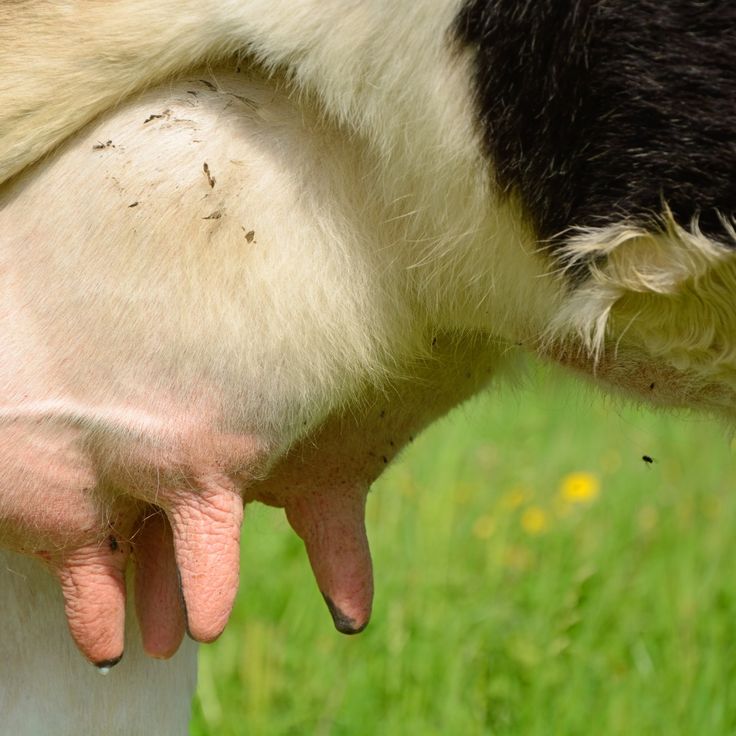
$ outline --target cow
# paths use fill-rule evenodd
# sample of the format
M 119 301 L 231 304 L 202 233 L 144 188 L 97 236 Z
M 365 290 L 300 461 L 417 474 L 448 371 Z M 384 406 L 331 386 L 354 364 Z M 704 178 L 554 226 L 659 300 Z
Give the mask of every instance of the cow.
M 85 657 L 104 672 L 119 662 L 124 649 L 126 565 L 133 554 L 141 648 L 123 664 L 144 688 L 145 652 L 161 659 L 173 656 L 184 636 L 207 643 L 223 631 L 237 585 L 239 536 L 244 502 L 259 501 L 282 507 L 304 545 L 337 629 L 355 634 L 370 617 L 372 578 L 362 513 L 368 485 L 416 430 L 514 367 L 519 352 L 530 352 L 655 405 L 699 407 L 727 417 L 733 415 L 736 151 L 732 112 L 736 83 L 735 12 L 725 4 L 676 1 L 663 8 L 648 2 L 511 2 L 507 0 L 437 0 L 430 3 L 201 1 L 59 3 L 31 0 L 0 7 L 0 272 L 3 300 L 0 316 L 0 540 L 31 585 L 29 594 L 3 585 L 21 624 L 27 608 L 57 616 L 32 590 L 55 594 L 39 563 L 56 573 L 72 637 Z M 171 690 L 191 694 L 193 649 L 188 643 L 172 662 Z M 89 726 L 121 729 L 102 700 Z M 25 691 L 39 660 L 27 656 Z
M 372 377 L 309 422 L 279 418 L 269 436 L 263 415 L 250 416 L 259 453 L 219 428 L 223 416 L 196 415 L 199 402 L 211 413 L 211 388 L 202 398 L 185 389 L 186 403 L 175 416 L 176 402 L 155 399 L 163 367 L 152 367 L 161 342 L 145 360 L 121 359 L 119 368 L 104 359 L 92 384 L 108 392 L 125 383 L 142 389 L 143 400 L 84 398 L 65 382 L 65 364 L 77 372 L 83 346 L 49 326 L 41 343 L 34 340 L 37 327 L 60 318 L 61 303 L 46 302 L 53 290 L 66 290 L 51 253 L 98 247 L 101 242 L 131 247 L 168 259 L 171 246 L 210 257 L 213 249 L 243 263 L 229 266 L 252 281 L 231 283 L 253 303 L 241 305 L 251 327 L 263 322 L 262 347 L 250 338 L 222 363 L 234 371 L 226 382 L 237 385 L 236 375 L 259 370 L 245 385 L 265 384 L 280 367 L 282 350 L 294 361 L 297 351 L 276 340 L 280 309 L 302 326 L 294 336 L 308 341 L 301 371 L 316 371 L 325 288 L 338 295 L 349 267 L 363 274 L 362 253 L 342 252 L 331 286 L 327 271 L 331 252 L 311 253 L 322 273 L 310 279 L 296 255 L 311 247 L 309 233 L 316 217 L 330 217 L 326 204 L 340 205 L 339 189 L 315 201 L 300 223 L 296 218 L 306 202 L 301 176 L 324 176 L 324 141 L 304 138 L 305 111 L 252 75 L 226 70 L 200 72 L 174 85 L 158 88 L 106 115 L 64 144 L 54 155 L 5 186 L 2 215 L 5 312 L 3 385 L 10 388 L 2 406 L 3 544 L 16 550 L 6 561 L 3 610 L 32 621 L 6 640 L 1 657 L 8 664 L 7 712 L 16 715 L 18 733 L 73 732 L 102 728 L 110 732 L 181 730 L 192 694 L 197 650 L 187 641 L 178 652 L 185 629 L 192 640 L 211 641 L 224 625 L 237 585 L 237 544 L 243 503 L 256 500 L 285 508 L 289 520 L 302 539 L 336 627 L 344 633 L 358 633 L 370 617 L 373 583 L 363 515 L 369 485 L 420 428 L 489 382 L 501 347 L 481 333 L 434 330 L 410 359 Z M 119 313 L 106 329 L 99 322 L 112 304 L 92 315 L 91 292 L 105 292 L 104 275 L 96 267 L 89 280 L 74 266 L 73 290 L 87 293 L 88 322 L 76 334 L 83 343 L 97 330 L 115 340 L 126 337 L 119 268 L 113 263 L 111 284 Z M 115 667 L 115 689 L 91 677 L 59 631 L 63 610 L 80 651 L 104 673 Z M 125 571 L 131 554 L 135 562 L 135 606 L 125 635 Z M 198 477 L 212 477 L 224 467 L 237 479 L 238 496 L 223 483 L 198 490 Z M 213 487 L 234 504 L 218 515 L 218 497 L 198 515 L 196 503 Z M 13 704 L 17 691 L 37 692 L 34 720 Z M 278 353 L 252 368 L 237 363 L 277 341 Z M 36 558 L 61 579 L 64 605 L 44 570 L 17 556 L 18 551 Z M 140 263 L 139 268 L 156 282 L 175 266 Z M 174 292 L 187 300 L 186 318 L 205 319 L 207 307 Z M 201 460 L 181 441 L 182 430 L 195 432 Z M 65 183 L 80 170 L 87 171 L 83 194 Z M 312 298 L 316 303 L 309 322 L 293 312 L 295 303 L 307 310 Z M 261 183 L 247 195 L 243 187 L 246 171 Z M 48 680 L 37 677 L 41 661 L 55 684 L 48 698 Z M 135 381 L 125 380 L 123 365 L 137 366 Z M 347 168 L 337 169 L 334 187 L 347 180 Z M 181 272 L 169 274 L 182 289 L 188 278 Z M 229 115 L 239 142 L 225 134 Z M 141 445 L 159 461 L 140 460 Z M 80 682 L 84 682 L 84 709 L 77 702 Z M 159 667 L 144 655 L 171 660 Z M 134 715 L 124 707 L 131 700 L 140 706 Z M 284 271 L 290 259 L 302 274 Z M 198 267 L 190 261 L 185 268 L 193 278 Z M 240 453 L 233 460 L 224 453 L 233 447 Z M 51 346 L 57 335 L 66 346 Z M 103 439 L 112 429 L 114 445 Z M 282 249 L 291 240 L 292 256 Z

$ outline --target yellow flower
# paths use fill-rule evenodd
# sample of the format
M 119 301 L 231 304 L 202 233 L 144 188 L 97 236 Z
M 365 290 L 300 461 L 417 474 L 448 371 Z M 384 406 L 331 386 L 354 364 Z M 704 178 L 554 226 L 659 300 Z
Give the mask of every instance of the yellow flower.
M 598 477 L 588 472 L 578 472 L 569 474 L 563 478 L 560 488 L 559 495 L 566 502 L 571 504 L 592 502 L 598 497 L 600 490 L 600 483 Z
M 479 539 L 489 539 L 495 530 L 495 521 L 493 517 L 489 515 L 483 515 L 476 519 L 472 527 L 472 532 L 475 537 Z
M 543 509 L 538 506 L 530 506 L 521 514 L 521 525 L 525 532 L 531 535 L 539 534 L 545 531 L 549 525 L 548 515 Z

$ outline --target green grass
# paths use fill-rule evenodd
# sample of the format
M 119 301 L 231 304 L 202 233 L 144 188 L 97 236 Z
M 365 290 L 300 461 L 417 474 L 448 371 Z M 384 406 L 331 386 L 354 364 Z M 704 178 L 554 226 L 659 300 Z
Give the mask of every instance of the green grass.
M 714 422 L 694 416 L 655 414 L 600 397 L 577 383 L 537 370 L 529 387 L 516 392 L 502 388 L 471 403 L 422 434 L 375 486 L 368 502 L 369 531 L 375 563 L 376 597 L 372 622 L 361 636 L 349 638 L 336 634 L 312 578 L 301 543 L 288 529 L 279 511 L 249 507 L 244 532 L 241 591 L 230 625 L 217 644 L 202 648 L 199 689 L 192 722 L 192 734 L 267 736 L 545 735 L 736 735 L 736 498 L 730 486 L 736 460 L 725 431 Z M 583 471 L 583 490 L 601 484 L 598 495 L 584 503 L 568 503 L 559 496 L 565 477 Z M 641 461 L 644 453 L 656 459 L 651 466 Z

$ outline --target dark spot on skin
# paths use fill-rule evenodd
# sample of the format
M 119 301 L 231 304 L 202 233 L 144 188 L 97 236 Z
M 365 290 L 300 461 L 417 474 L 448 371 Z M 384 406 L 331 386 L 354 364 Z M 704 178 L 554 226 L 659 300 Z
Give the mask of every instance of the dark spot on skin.
M 106 660 L 95 662 L 95 666 L 99 669 L 108 669 L 113 667 L 117 665 L 121 661 L 123 654 L 121 653 L 118 657 Z
M 249 230 L 251 231 L 246 232 L 245 237 L 247 242 L 250 243 L 254 242 L 255 234 L 254 230 Z
M 433 347 L 436 346 L 437 342 L 437 338 L 433 336 L 431 344 Z
M 651 456 L 647 455 L 642 455 L 642 460 L 647 464 L 651 464 L 655 461 L 654 460 Z
M 383 411 L 382 409 L 379 415 L 380 418 L 384 418 L 385 416 L 385 408 Z
M 159 119 L 164 117 L 164 115 L 162 114 L 153 114 L 144 120 L 144 124 L 146 124 L 150 122 L 155 119 Z
M 384 464 L 388 464 L 388 459 L 385 455 L 381 457 L 383 458 L 382 459 Z
M 364 630 L 367 624 L 367 620 L 361 627 L 356 627 L 354 620 L 345 615 L 334 603 L 329 596 L 323 593 L 323 597 L 333 620 L 336 629 L 343 634 L 352 635 L 357 634 Z
M 203 162 L 203 170 L 207 178 L 209 184 L 211 188 L 214 188 L 216 180 L 211 174 L 210 169 L 207 162 Z
M 220 219 L 222 216 L 222 211 L 220 210 L 216 210 L 210 214 L 209 215 L 202 218 L 204 220 L 213 220 Z
M 240 73 L 241 71 L 241 67 L 238 65 L 236 68 L 236 73 Z
M 393 446 L 394 448 L 395 444 L 393 440 L 389 440 L 389 443 L 392 448 Z
M 113 552 L 117 551 L 119 548 L 118 542 L 115 536 L 111 534 L 108 538 L 108 543 L 109 549 Z
M 200 79 L 199 81 L 211 90 L 216 92 L 216 87 L 210 82 L 206 80 L 202 80 Z
M 410 443 L 414 441 L 414 436 L 412 435 L 409 436 L 409 441 Z
M 653 382 L 649 385 L 649 389 L 652 390 L 654 390 L 655 386 L 655 383 Z
M 465 378 L 468 379 L 472 378 L 471 377 L 471 373 L 470 372 L 466 372 L 465 374 Z
M 127 208 L 133 208 L 138 206 L 139 202 L 137 201 L 136 201 L 127 206 L 129 207 Z

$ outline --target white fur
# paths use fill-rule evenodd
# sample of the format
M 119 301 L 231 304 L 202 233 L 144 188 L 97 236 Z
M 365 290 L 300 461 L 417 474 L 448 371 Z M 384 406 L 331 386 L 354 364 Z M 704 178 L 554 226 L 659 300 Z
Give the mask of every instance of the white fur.
M 736 385 L 736 311 L 734 305 L 736 290 L 736 234 L 731 223 L 724 219 L 724 235 L 732 240 L 731 246 L 715 242 L 702 234 L 695 221 L 688 230 L 676 224 L 665 207 L 661 231 L 654 233 L 624 224 L 607 228 L 579 232 L 569 238 L 564 258 L 571 269 L 587 261 L 590 276 L 587 282 L 571 294 L 550 326 L 548 341 L 578 341 L 596 363 L 607 350 L 618 362 L 624 362 L 627 350 L 643 353 L 651 363 L 669 366 L 681 375 L 683 395 L 675 403 L 705 405 L 727 414 L 735 408 L 733 390 Z M 695 396 L 694 387 L 705 390 L 709 397 Z

